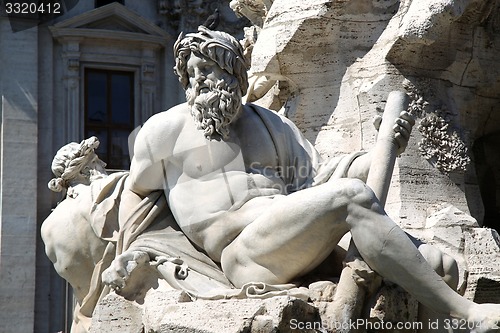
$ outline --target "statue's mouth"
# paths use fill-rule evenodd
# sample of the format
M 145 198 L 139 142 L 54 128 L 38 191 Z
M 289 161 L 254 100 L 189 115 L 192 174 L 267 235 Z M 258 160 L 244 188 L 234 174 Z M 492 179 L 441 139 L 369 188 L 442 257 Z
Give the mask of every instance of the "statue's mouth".
M 199 88 L 198 91 L 199 94 L 203 93 L 207 93 L 211 90 L 208 87 L 204 86 L 203 86 Z

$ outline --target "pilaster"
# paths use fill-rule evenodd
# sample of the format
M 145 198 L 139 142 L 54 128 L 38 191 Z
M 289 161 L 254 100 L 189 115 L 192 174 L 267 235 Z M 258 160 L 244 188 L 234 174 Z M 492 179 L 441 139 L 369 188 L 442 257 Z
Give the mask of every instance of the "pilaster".
M 0 88 L 1 100 L 0 105 L 1 123 L 0 146 L 0 293 L 0 332 L 8 333 L 23 332 L 33 332 L 34 326 L 35 282 L 36 261 L 37 167 L 38 77 L 38 49 L 37 44 L 38 26 L 13 33 L 8 19 L 0 16 L 0 32 L 2 43 L 0 50 L 0 75 L 2 79 Z

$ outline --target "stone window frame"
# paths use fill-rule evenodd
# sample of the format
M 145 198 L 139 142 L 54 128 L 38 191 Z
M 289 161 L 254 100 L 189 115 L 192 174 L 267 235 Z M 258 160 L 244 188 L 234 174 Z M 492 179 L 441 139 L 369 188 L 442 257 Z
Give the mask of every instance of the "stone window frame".
M 49 28 L 53 37 L 59 44 L 54 46 L 54 50 L 60 50 L 59 63 L 53 64 L 62 68 L 62 79 L 63 99 L 60 106 L 63 115 L 62 124 L 62 139 L 66 142 L 82 140 L 84 135 L 84 74 L 85 68 L 93 68 L 107 70 L 122 70 L 134 72 L 134 110 L 135 126 L 139 126 L 157 111 L 162 83 L 162 77 L 160 71 L 165 60 L 164 49 L 174 37 L 156 25 L 120 4 L 115 2 L 57 23 Z M 119 21 L 117 29 L 99 28 L 99 22 L 104 22 L 108 19 Z M 133 47 L 135 54 L 131 55 L 125 51 L 120 54 L 120 49 L 127 50 Z

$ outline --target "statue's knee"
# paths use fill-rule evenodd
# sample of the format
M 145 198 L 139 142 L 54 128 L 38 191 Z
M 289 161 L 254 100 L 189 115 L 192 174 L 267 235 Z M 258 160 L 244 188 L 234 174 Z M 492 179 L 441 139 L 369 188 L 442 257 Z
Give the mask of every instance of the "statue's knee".
M 369 208 L 372 207 L 376 197 L 371 189 L 362 181 L 358 179 L 344 179 L 340 187 L 339 194 L 346 199 L 348 204 L 354 204 Z
M 248 264 L 249 260 L 248 259 L 243 252 L 236 251 L 230 246 L 222 251 L 220 264 L 223 271 L 227 278 L 237 287 L 239 287 L 249 281 L 245 281 L 243 277 L 247 276 L 251 276 L 250 265 Z

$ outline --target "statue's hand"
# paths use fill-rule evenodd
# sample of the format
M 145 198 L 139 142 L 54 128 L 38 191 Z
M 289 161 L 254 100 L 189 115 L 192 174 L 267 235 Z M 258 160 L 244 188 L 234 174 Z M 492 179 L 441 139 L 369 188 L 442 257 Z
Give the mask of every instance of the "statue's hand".
M 398 152 L 397 150 L 398 155 L 404 152 L 407 146 L 413 126 L 414 126 L 415 122 L 414 118 L 406 111 L 402 111 L 399 116 L 395 121 L 393 128 L 395 133 L 394 137 L 398 146 Z M 377 115 L 374 119 L 374 126 L 378 131 L 380 127 L 382 121 L 382 117 Z
M 129 278 L 132 272 L 137 266 L 145 264 L 150 260 L 149 256 L 146 252 L 133 250 L 134 251 L 127 251 L 118 256 L 113 260 L 111 264 L 102 274 L 102 281 L 113 289 L 118 293 L 126 287 L 126 282 Z

